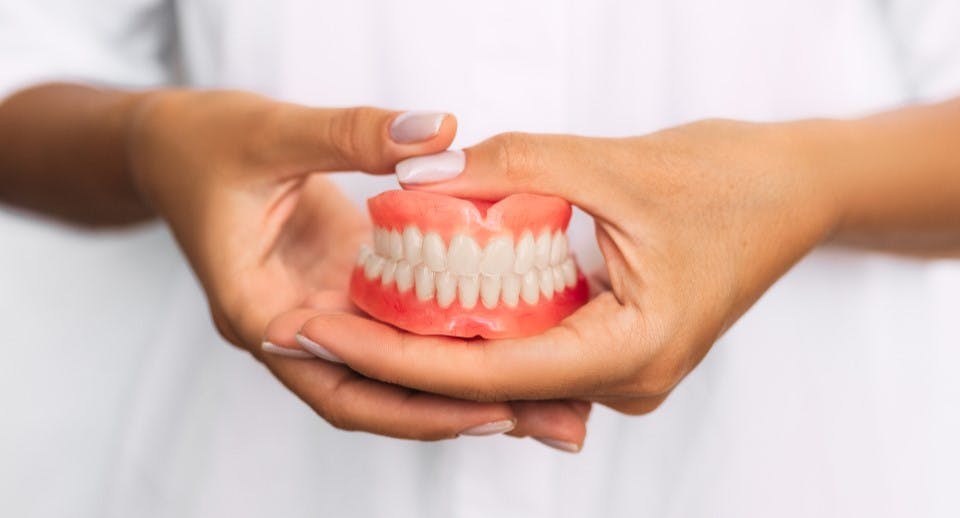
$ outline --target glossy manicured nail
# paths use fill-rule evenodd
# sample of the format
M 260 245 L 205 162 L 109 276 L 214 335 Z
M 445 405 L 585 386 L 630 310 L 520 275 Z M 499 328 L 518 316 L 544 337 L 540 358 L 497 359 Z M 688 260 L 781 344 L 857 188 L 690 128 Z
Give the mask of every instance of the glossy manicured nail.
M 402 144 L 414 143 L 430 139 L 437 135 L 439 131 L 443 121 L 447 114 L 442 112 L 418 111 L 408 111 L 397 116 L 390 125 L 390 137 L 396 142 Z
M 512 419 L 504 420 L 487 423 L 471 427 L 461 432 L 460 435 L 473 436 L 486 436 L 500 434 L 513 430 L 516 425 L 516 421 Z
M 305 349 L 315 356 L 330 362 L 344 364 L 344 361 L 322 346 L 306 337 L 297 333 L 296 338 L 297 342 Z
M 315 355 L 307 351 L 278 346 L 265 340 L 261 345 L 261 349 L 265 352 L 276 355 L 304 359 L 311 359 L 315 358 Z
M 398 163 L 396 167 L 396 173 L 400 183 L 413 184 L 419 184 L 443 181 L 455 177 L 461 173 L 465 166 L 465 156 L 463 150 L 449 150 L 436 154 L 409 158 Z
M 554 439 L 534 437 L 534 439 L 549 447 L 569 453 L 578 453 L 580 450 L 580 446 L 574 443 Z

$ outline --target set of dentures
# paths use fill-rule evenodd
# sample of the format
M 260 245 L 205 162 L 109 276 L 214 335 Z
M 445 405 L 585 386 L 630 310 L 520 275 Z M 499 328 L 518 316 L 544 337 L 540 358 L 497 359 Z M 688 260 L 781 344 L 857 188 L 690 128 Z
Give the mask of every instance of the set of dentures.
M 495 235 L 482 244 L 466 234 L 454 234 L 446 244 L 439 233 L 429 231 L 424 235 L 416 225 L 408 225 L 404 229 L 376 227 L 374 233 L 374 249 L 367 246 L 361 248 L 358 260 L 367 281 L 379 279 L 384 289 L 394 285 L 401 294 L 413 289 L 418 300 L 422 302 L 434 299 L 441 308 L 449 307 L 456 299 L 463 309 L 473 309 L 479 300 L 487 309 L 494 309 L 501 301 L 506 307 L 514 308 L 522 301 L 530 305 L 537 304 L 541 297 L 550 301 L 554 294 L 575 286 L 578 282 L 577 267 L 570 253 L 566 235 L 560 231 L 541 230 L 537 237 L 529 230 L 523 231 L 515 244 L 513 235 Z

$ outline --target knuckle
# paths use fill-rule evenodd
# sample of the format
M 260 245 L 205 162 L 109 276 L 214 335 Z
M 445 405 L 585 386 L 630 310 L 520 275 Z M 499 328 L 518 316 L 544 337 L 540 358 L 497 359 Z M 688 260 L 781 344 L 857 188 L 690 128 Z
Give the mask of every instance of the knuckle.
M 376 168 L 375 166 L 380 160 L 380 147 L 366 145 L 373 140 L 370 133 L 376 131 L 370 127 L 369 121 L 377 120 L 378 111 L 370 107 L 352 107 L 343 109 L 335 116 L 330 119 L 325 137 L 340 160 L 345 163 L 353 163 L 364 169 Z
M 344 431 L 354 431 L 357 429 L 348 411 L 340 404 L 329 403 L 322 406 L 319 412 L 322 418 L 334 428 Z
M 494 149 L 496 162 L 505 174 L 514 181 L 534 181 L 536 168 L 534 162 L 533 142 L 531 134 L 520 132 L 507 132 L 494 136 L 490 141 Z

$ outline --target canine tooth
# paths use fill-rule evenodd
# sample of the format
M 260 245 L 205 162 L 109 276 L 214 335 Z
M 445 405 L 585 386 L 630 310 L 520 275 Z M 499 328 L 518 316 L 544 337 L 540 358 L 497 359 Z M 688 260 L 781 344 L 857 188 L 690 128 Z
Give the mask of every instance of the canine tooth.
M 554 286 L 552 270 L 551 267 L 543 270 L 539 270 L 538 273 L 540 289 L 545 298 L 551 300 L 554 292 Z
M 376 254 L 371 254 L 366 261 L 364 269 L 365 276 L 368 280 L 372 280 L 379 276 L 383 270 L 386 260 L 382 257 Z
M 476 305 L 480 289 L 478 275 L 465 275 L 459 277 L 458 284 L 458 292 L 460 304 L 464 309 L 472 309 Z
M 563 291 L 565 287 L 565 280 L 560 266 L 555 266 L 551 268 L 553 279 L 553 286 L 555 291 L 558 292 Z
M 538 274 L 535 269 L 531 269 L 527 273 L 523 275 L 521 283 L 521 297 L 526 303 L 531 305 L 536 304 L 539 298 L 539 293 L 540 289 L 539 284 Z
M 397 263 L 395 274 L 395 277 L 398 291 L 401 293 L 408 291 L 414 284 L 414 279 L 413 268 L 409 262 L 402 260 Z
M 567 256 L 568 250 L 568 244 L 566 235 L 559 230 L 554 233 L 551 244 L 550 259 L 550 265 L 555 266 L 559 266 Z
M 456 234 L 451 240 L 447 256 L 447 269 L 452 273 L 456 275 L 475 275 L 479 272 L 479 268 L 481 256 L 481 251 L 477 243 L 471 238 L 461 234 Z
M 423 243 L 423 258 L 424 262 L 431 271 L 436 272 L 441 272 L 446 270 L 446 251 L 444 243 L 441 237 L 433 231 L 425 235 Z
M 395 261 L 401 259 L 403 256 L 403 240 L 400 233 L 396 230 L 391 230 L 389 233 L 389 257 Z
M 502 298 L 504 304 L 511 308 L 516 307 L 518 303 L 521 289 L 521 276 L 516 274 L 508 273 L 503 275 L 500 279 Z
M 480 272 L 489 275 L 498 275 L 510 272 L 514 266 L 515 256 L 512 240 L 506 237 L 497 237 L 488 241 L 483 251 L 482 258 L 480 264 Z
M 415 290 L 418 300 L 423 301 L 428 300 L 434 296 L 435 284 L 434 274 L 427 266 L 420 264 L 422 265 L 417 266 L 414 272 L 415 280 Z
M 447 271 L 436 274 L 436 293 L 438 305 L 442 308 L 448 307 L 453 301 L 456 295 L 457 281 L 457 277 Z
M 577 272 L 575 263 L 572 258 L 568 258 L 562 263 L 561 268 L 563 275 L 564 282 L 567 287 L 573 287 L 577 281 Z
M 394 281 L 397 264 L 397 262 L 392 260 L 387 260 L 383 268 L 381 279 L 381 284 L 384 288 L 388 286 Z
M 389 256 L 389 233 L 385 228 L 375 227 L 374 232 L 374 249 L 378 255 L 385 257 Z
M 535 251 L 535 243 L 531 232 L 525 231 L 522 235 L 516 246 L 516 250 L 514 268 L 514 273 L 523 275 L 530 270 L 534 263 Z
M 496 307 L 500 296 L 501 286 L 501 277 L 498 275 L 491 275 L 481 274 L 479 278 L 480 288 L 480 297 L 483 305 L 489 309 L 492 309 Z
M 551 236 L 548 230 L 544 230 L 536 240 L 535 260 L 534 263 L 537 268 L 541 269 L 545 268 L 549 265 L 551 244 Z
M 421 262 L 421 253 L 423 242 L 423 236 L 417 227 L 411 225 L 405 228 L 402 236 L 403 244 L 403 253 L 404 259 L 412 265 L 415 265 Z
M 361 266 L 365 265 L 367 258 L 374 252 L 369 245 L 364 244 L 360 246 L 357 261 L 357 265 Z

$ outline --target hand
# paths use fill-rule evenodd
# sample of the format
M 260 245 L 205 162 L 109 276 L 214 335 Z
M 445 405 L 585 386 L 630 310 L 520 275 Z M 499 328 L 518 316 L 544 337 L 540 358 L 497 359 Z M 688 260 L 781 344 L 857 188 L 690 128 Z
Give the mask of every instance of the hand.
M 400 437 L 430 439 L 503 431 L 517 422 L 518 430 L 551 420 L 581 430 L 586 416 L 581 405 L 551 404 L 515 409 L 503 403 L 477 403 L 422 393 L 367 379 L 342 366 L 315 360 L 292 340 L 298 321 L 322 312 L 350 310 L 345 291 L 360 242 L 370 237 L 368 220 L 318 172 L 360 170 L 376 173 L 391 172 L 396 161 L 413 155 L 437 152 L 448 147 L 455 133 L 455 119 L 445 115 L 436 127 L 419 123 L 391 126 L 399 114 L 370 108 L 316 109 L 271 101 L 251 94 L 235 92 L 171 92 L 148 99 L 132 123 L 129 140 L 131 170 L 144 198 L 169 224 L 205 290 L 215 323 L 224 337 L 256 356 L 289 388 L 334 426 Z M 270 324 L 265 349 L 261 348 L 262 333 L 272 318 L 285 311 L 290 312 Z
M 514 192 L 531 192 L 562 196 L 594 216 L 598 243 L 606 261 L 607 288 L 562 323 L 539 336 L 479 343 L 452 338 L 415 336 L 350 313 L 320 314 L 304 325 L 300 332 L 354 369 L 371 378 L 439 394 L 481 401 L 529 400 L 568 398 L 597 401 L 629 415 L 654 411 L 686 374 L 698 364 L 713 344 L 783 273 L 828 235 L 838 220 L 834 194 L 818 171 L 806 167 L 784 127 L 708 120 L 638 138 L 608 139 L 519 134 L 502 134 L 466 151 L 466 167 L 461 175 L 447 181 L 406 187 L 484 199 L 497 199 Z

